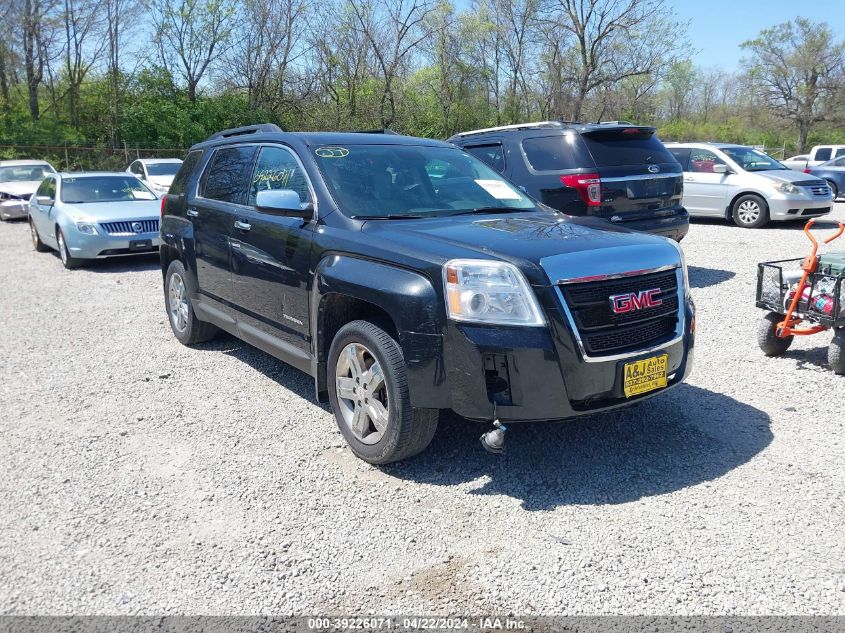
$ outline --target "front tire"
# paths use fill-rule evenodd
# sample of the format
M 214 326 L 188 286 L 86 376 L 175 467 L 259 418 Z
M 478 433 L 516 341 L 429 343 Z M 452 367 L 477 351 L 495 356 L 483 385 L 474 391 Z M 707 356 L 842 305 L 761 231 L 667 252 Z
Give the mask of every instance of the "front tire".
M 332 341 L 328 362 L 329 396 L 339 429 L 355 455 L 370 464 L 385 464 L 407 458 L 422 452 L 430 443 L 438 426 L 438 411 L 433 409 L 418 409 L 411 406 L 404 358 L 400 346 L 386 331 L 371 322 L 359 320 L 348 323 L 340 329 Z
M 758 345 L 765 355 L 772 357 L 781 355 L 787 351 L 793 342 L 794 337 L 790 336 L 783 338 L 778 336 L 776 332 L 778 323 L 782 321 L 784 316 L 774 312 L 768 312 L 761 320 L 758 325 L 757 332 Z
M 166 311 L 172 331 L 179 342 L 185 345 L 192 345 L 210 340 L 215 336 L 218 330 L 215 325 L 198 319 L 193 309 L 190 297 L 192 293 L 189 278 L 181 261 L 175 259 L 169 266 L 165 275 L 164 290 Z
M 29 222 L 30 231 L 33 247 L 36 252 L 47 252 L 49 248 L 41 239 L 36 227 L 32 219 L 30 217 Z
M 732 210 L 733 219 L 736 224 L 743 228 L 760 228 L 769 222 L 769 213 L 768 206 L 763 198 L 755 194 L 746 194 L 738 198 L 734 203 Z
M 839 194 L 838 188 L 835 182 L 831 181 L 832 180 L 827 180 L 826 182 L 831 189 L 834 202 L 837 198 L 838 198 Z
M 845 327 L 834 329 L 834 335 L 828 348 L 828 364 L 835 374 L 840 375 L 845 375 Z
M 79 258 L 71 257 L 64 234 L 60 228 L 56 227 L 57 244 L 61 262 L 66 269 L 74 269 L 78 268 L 84 264 L 84 260 Z

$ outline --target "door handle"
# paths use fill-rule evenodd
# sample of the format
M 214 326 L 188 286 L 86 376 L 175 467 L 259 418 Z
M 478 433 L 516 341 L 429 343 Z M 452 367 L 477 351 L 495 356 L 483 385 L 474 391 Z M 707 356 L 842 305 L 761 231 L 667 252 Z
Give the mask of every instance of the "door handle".
M 186 214 L 190 217 L 196 217 L 199 215 L 198 210 L 192 207 L 189 207 L 186 212 Z
M 239 221 L 241 220 L 236 220 L 234 223 L 234 227 L 240 230 L 247 231 L 251 230 L 251 225 L 247 222 Z
M 685 177 L 684 180 L 686 182 L 693 182 L 696 180 L 692 177 Z

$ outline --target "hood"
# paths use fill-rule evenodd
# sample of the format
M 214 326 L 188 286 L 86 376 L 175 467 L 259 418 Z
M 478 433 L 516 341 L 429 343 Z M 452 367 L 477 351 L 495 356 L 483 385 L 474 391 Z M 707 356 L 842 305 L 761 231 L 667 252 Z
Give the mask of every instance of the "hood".
M 64 209 L 78 220 L 83 219 L 99 222 L 150 219 L 158 219 L 160 212 L 160 200 L 143 200 L 89 203 L 79 204 L 64 204 Z
M 174 176 L 170 175 L 163 175 L 161 176 L 149 176 L 148 181 L 157 185 L 162 186 L 169 187 L 172 183 Z
M 745 172 L 748 174 L 754 176 L 761 176 L 770 181 L 793 183 L 805 183 L 808 179 L 812 180 L 812 177 L 808 174 L 795 170 L 766 170 L 764 171 Z
M 459 258 L 503 259 L 520 267 L 534 284 L 549 284 L 549 278 L 542 273 L 542 260 L 563 255 L 577 267 L 579 255 L 589 253 L 590 259 L 613 260 L 617 268 L 621 266 L 627 270 L 637 270 L 643 268 L 640 260 L 643 253 L 656 254 L 670 264 L 679 264 L 680 258 L 676 247 L 666 238 L 619 228 L 599 219 L 589 218 L 576 218 L 555 213 L 532 212 L 485 216 L 465 216 L 402 221 L 385 221 L 373 220 L 366 222 L 362 230 L 378 240 L 384 240 L 402 249 L 427 251 L 445 260 Z M 577 269 L 572 276 L 579 276 Z
M 37 190 L 41 183 L 40 179 L 39 181 L 26 181 L 4 182 L 0 182 L 0 192 L 11 194 L 16 196 L 27 197 L 32 195 Z

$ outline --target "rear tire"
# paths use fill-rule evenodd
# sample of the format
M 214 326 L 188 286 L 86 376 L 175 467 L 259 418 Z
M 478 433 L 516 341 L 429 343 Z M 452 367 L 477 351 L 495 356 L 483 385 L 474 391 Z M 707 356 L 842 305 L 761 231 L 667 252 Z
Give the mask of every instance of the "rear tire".
M 834 335 L 828 348 L 828 362 L 831 369 L 838 375 L 845 375 L 845 328 L 835 328 Z
M 32 219 L 30 217 L 29 222 L 30 230 L 33 247 L 36 252 L 47 252 L 49 248 L 41 239 L 36 227 Z
M 734 203 L 732 210 L 732 216 L 735 223 L 742 228 L 760 228 L 769 222 L 769 213 L 768 206 L 763 198 L 755 194 L 746 194 L 738 198 Z
M 66 269 L 75 269 L 81 267 L 84 263 L 84 259 L 76 258 L 71 256 L 66 241 L 65 237 L 61 229 L 57 225 L 56 230 L 56 234 L 58 250 L 61 261 L 63 265 Z
M 436 431 L 439 412 L 435 409 L 420 409 L 411 407 L 404 357 L 400 346 L 386 331 L 371 322 L 360 320 L 348 323 L 340 329 L 332 341 L 327 365 L 328 369 L 329 396 L 339 429 L 355 455 L 370 464 L 386 464 L 411 457 L 423 451 L 430 443 Z
M 164 283 L 165 306 L 171 328 L 178 341 L 185 345 L 192 345 L 212 340 L 219 330 L 215 325 L 198 319 L 193 309 L 190 298 L 194 291 L 190 280 L 181 261 L 175 259 L 169 266 L 166 273 Z
M 776 335 L 777 324 L 783 320 L 784 316 L 773 312 L 768 312 L 761 320 L 758 325 L 757 332 L 758 345 L 765 355 L 772 357 L 781 355 L 787 351 L 792 343 L 794 338 L 793 336 L 783 338 Z

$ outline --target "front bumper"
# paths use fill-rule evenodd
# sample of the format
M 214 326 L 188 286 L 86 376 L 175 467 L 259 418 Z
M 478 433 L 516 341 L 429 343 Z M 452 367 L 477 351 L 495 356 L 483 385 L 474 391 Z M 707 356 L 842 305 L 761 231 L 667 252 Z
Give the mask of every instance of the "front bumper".
M 19 219 L 28 217 L 29 211 L 29 202 L 26 200 L 6 200 L 0 203 L 0 217 L 5 220 L 12 219 Z
M 788 220 L 812 217 L 817 217 L 828 214 L 832 211 L 834 203 L 832 197 L 812 199 L 805 196 L 796 196 L 792 197 L 782 196 L 775 196 L 768 199 L 770 220 Z
M 160 244 L 160 233 L 142 233 L 129 236 L 113 236 L 106 234 L 89 235 L 81 233 L 74 228 L 66 233 L 66 237 L 71 256 L 76 258 L 87 259 L 94 259 L 118 256 L 151 253 L 157 252 Z
M 505 422 L 558 420 L 627 406 L 664 392 L 684 381 L 692 369 L 694 341 L 694 304 L 686 299 L 683 311 L 683 333 L 681 337 L 656 349 L 628 354 L 623 358 L 592 358 L 587 363 L 563 313 L 550 303 L 556 301 L 551 294 L 542 303 L 550 323 L 545 327 L 512 327 L 469 325 L 450 322 L 442 338 L 429 335 L 408 336 L 404 350 L 408 361 L 412 403 L 418 407 L 449 408 L 462 417 L 480 420 L 491 420 L 496 416 Z M 668 355 L 667 386 L 639 396 L 625 398 L 623 373 L 625 364 L 662 354 Z M 415 363 L 425 352 L 425 348 L 438 350 L 436 362 Z

